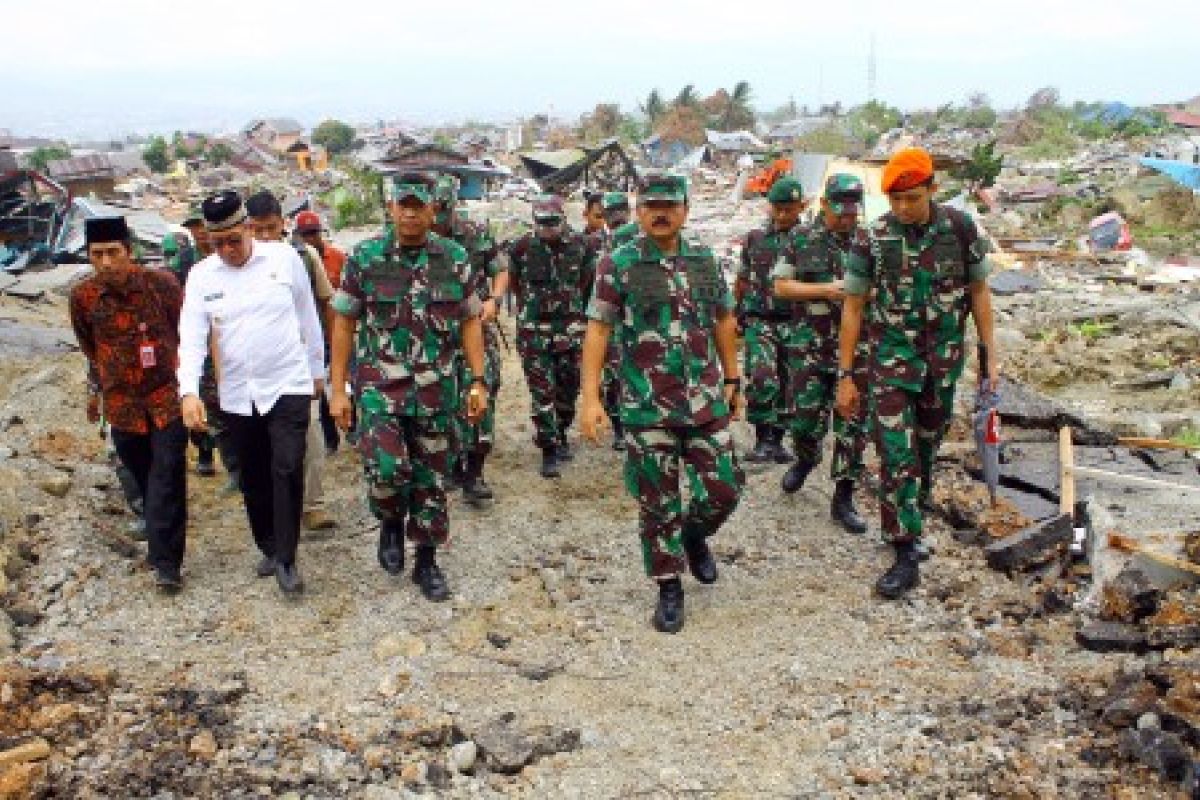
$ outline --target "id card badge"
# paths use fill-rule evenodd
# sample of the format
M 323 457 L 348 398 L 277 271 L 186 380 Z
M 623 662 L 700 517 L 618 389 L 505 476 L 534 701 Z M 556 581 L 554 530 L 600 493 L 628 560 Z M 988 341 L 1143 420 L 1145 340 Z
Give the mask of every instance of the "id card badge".
M 140 361 L 143 369 L 148 369 L 156 366 L 155 350 L 153 344 L 144 344 L 139 347 Z

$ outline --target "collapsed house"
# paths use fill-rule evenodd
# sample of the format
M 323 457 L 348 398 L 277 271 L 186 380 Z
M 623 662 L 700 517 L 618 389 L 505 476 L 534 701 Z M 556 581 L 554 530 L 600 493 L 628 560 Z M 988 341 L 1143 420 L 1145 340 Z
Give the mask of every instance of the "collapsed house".
M 607 190 L 631 190 L 637 183 L 637 170 L 617 139 L 612 137 L 591 148 L 574 148 L 565 150 L 529 152 L 520 155 L 522 164 L 532 178 L 547 192 L 567 194 L 578 188 L 597 188 Z

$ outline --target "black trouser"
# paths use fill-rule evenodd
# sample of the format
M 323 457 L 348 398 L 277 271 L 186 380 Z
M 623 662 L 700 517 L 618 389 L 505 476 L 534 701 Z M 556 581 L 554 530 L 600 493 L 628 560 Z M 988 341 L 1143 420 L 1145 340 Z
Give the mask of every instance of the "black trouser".
M 255 409 L 251 415 L 225 413 L 229 439 L 240 465 L 241 491 L 255 542 L 264 555 L 273 556 L 286 565 L 295 561 L 303 501 L 305 444 L 310 417 L 311 395 L 282 395 L 265 416 Z
M 132 475 L 143 497 L 148 545 L 147 561 L 154 567 L 178 570 L 181 566 L 185 550 L 187 511 L 186 476 L 186 450 L 189 436 L 180 418 L 161 429 L 151 428 L 148 434 L 132 433 L 113 429 L 112 438 L 118 457 Z

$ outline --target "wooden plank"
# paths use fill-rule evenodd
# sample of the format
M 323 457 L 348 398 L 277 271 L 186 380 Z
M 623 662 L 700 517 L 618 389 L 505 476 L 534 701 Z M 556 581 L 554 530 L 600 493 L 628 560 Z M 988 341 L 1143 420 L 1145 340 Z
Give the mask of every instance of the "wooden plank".
M 1064 426 L 1059 430 L 1059 453 L 1060 469 L 1059 473 L 1060 501 L 1060 513 L 1074 516 L 1075 502 L 1075 469 L 1073 451 L 1072 431 L 1070 427 Z
M 1186 451 L 1198 451 L 1200 447 L 1166 439 L 1142 437 L 1118 437 L 1118 444 L 1132 448 L 1179 450 Z
M 1152 560 L 1171 567 L 1194 574 L 1200 575 L 1200 565 L 1188 560 L 1147 548 L 1135 539 L 1113 532 L 1108 535 L 1108 542 L 1110 547 L 1121 551 L 1140 554 Z

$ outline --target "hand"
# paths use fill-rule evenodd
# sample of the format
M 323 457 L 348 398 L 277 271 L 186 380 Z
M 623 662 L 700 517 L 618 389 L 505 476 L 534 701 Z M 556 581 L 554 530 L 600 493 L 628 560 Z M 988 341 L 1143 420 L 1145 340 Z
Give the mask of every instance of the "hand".
M 184 425 L 190 430 L 203 432 L 207 430 L 207 414 L 203 403 L 197 395 L 186 395 L 181 402 L 181 407 Z
M 742 393 L 741 388 L 732 384 L 725 384 L 723 388 L 726 402 L 730 412 L 731 419 L 740 419 L 741 417 L 744 404 L 744 399 Z
M 344 389 L 339 389 L 335 387 L 332 392 L 329 402 L 329 412 L 337 427 L 343 432 L 348 432 L 351 426 L 351 402 Z
M 319 399 L 322 394 L 324 393 L 325 383 L 324 379 L 317 378 L 313 382 L 313 397 Z
M 582 437 L 595 446 L 600 443 L 601 434 L 609 427 L 610 422 L 598 397 L 584 399 L 580 411 L 580 420 Z
M 1000 377 L 999 360 L 993 356 L 990 360 L 989 364 L 988 377 L 989 386 L 987 387 L 990 392 L 999 392 L 1000 382 Z
M 98 424 L 101 418 L 100 401 L 100 396 L 97 394 L 89 394 L 86 409 L 87 419 L 90 424 Z
M 485 325 L 497 319 L 498 315 L 498 305 L 495 298 L 490 298 L 482 304 L 481 323 Z
M 845 298 L 844 281 L 840 280 L 836 280 L 825 285 L 826 293 L 826 300 L 837 302 L 842 302 Z
M 858 415 L 860 399 L 858 389 L 851 377 L 844 377 L 838 381 L 835 398 L 835 410 L 844 420 L 852 420 Z
M 488 395 L 487 388 L 484 384 L 477 382 L 473 382 L 467 396 L 467 419 L 472 424 L 477 424 L 483 417 L 486 412 L 488 405 Z

